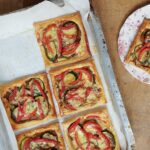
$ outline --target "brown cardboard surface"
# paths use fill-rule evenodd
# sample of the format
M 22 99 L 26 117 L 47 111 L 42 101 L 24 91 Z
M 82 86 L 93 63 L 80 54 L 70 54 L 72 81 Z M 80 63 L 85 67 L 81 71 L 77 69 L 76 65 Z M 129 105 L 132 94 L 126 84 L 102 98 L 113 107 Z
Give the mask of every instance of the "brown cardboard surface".
M 139 150 L 150 150 L 150 85 L 147 85 L 139 81 L 130 75 L 126 69 L 124 67 L 119 58 L 117 51 L 117 40 L 120 29 L 125 20 L 128 16 L 130 14 L 135 10 L 147 4 L 148 4 L 149 0 L 93 0 L 92 3 L 98 15 L 101 20 L 102 26 L 106 40 L 113 67 L 117 81 L 123 100 L 133 131 L 135 136 L 136 142 L 136 149 Z

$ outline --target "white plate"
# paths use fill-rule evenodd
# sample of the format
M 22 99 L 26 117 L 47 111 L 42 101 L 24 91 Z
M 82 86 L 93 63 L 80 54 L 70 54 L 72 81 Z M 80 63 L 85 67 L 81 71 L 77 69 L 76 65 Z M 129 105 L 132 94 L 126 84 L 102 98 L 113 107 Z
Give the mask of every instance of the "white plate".
M 130 64 L 126 64 L 124 61 L 124 59 L 128 52 L 130 46 L 135 36 L 138 31 L 139 27 L 142 23 L 144 18 L 150 18 L 150 5 L 147 5 L 143 7 L 139 9 L 138 9 L 131 14 L 126 20 L 121 28 L 118 39 L 118 52 L 121 60 L 125 67 L 132 76 L 141 81 L 147 84 L 150 84 L 150 74 L 139 68 L 135 66 Z

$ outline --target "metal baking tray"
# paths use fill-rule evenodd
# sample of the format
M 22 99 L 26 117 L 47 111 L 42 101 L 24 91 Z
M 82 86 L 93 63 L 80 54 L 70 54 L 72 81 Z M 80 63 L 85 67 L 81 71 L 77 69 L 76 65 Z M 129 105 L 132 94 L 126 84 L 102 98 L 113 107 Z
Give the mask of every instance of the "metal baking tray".
M 99 48 L 99 59 L 106 82 L 110 92 L 112 99 L 113 105 L 115 110 L 119 116 L 123 127 L 123 131 L 126 137 L 127 143 L 127 148 L 128 150 L 132 150 L 135 149 L 135 140 L 131 127 L 126 111 L 124 105 L 123 100 L 120 93 L 116 80 L 114 72 L 112 66 L 110 58 L 108 51 L 107 44 L 106 46 L 105 38 L 103 33 L 101 24 L 100 20 L 97 16 L 95 11 L 93 10 L 92 9 L 90 13 L 91 19 L 91 23 L 93 26 L 94 32 L 97 42 L 97 44 Z
M 92 31 L 92 35 L 94 39 L 96 46 L 98 56 L 96 56 L 100 66 L 105 82 L 106 86 L 106 88 L 105 88 L 109 94 L 115 113 L 118 115 L 120 122 L 122 131 L 125 136 L 127 147 L 128 150 L 133 150 L 135 147 L 135 141 L 134 137 L 126 111 L 123 102 L 117 83 L 115 77 L 112 67 L 111 61 L 109 56 L 107 47 L 103 33 L 100 20 L 99 19 L 93 7 L 92 6 L 89 14 L 88 21 L 90 28 Z M 0 134 L 4 136 L 0 136 L 0 145 L 4 145 L 0 149 L 1 150 L 16 150 L 16 149 L 14 145 L 15 137 L 14 133 L 11 129 L 10 125 L 5 125 L 9 123 L 8 122 L 4 108 L 0 107 Z M 63 6 L 63 1 L 59 0 L 55 0 L 55 3 L 59 5 L 59 6 Z M 8 138 L 10 142 L 6 142 Z M 94 55 L 93 58 L 95 57 Z

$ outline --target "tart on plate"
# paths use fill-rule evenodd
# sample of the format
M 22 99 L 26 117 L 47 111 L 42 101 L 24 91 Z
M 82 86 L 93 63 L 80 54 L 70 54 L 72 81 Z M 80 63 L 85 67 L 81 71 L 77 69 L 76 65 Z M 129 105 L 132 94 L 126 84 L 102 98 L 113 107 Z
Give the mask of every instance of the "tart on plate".
M 54 124 L 39 128 L 29 131 L 22 133 L 18 135 L 17 134 L 17 138 L 18 146 L 19 150 L 65 150 L 64 142 L 62 137 L 60 129 L 58 124 Z
M 125 62 L 133 65 L 149 73 L 150 73 L 150 19 L 147 19 L 145 18 L 137 33 L 137 34 L 130 47 L 127 55 L 125 58 Z
M 69 66 L 68 66 L 58 69 L 51 70 L 49 74 L 50 74 L 52 82 L 54 94 L 59 106 L 61 116 L 70 114 L 76 112 L 87 110 L 88 108 L 92 108 L 98 106 L 98 105 L 106 103 L 106 100 L 101 80 L 97 71 L 93 60 L 89 60 L 91 61 L 87 61 Z
M 37 74 L 17 80 L 10 83 L 3 84 L 0 88 L 0 92 L 2 100 L 9 120 L 14 130 L 28 127 L 47 121 L 47 120 L 56 118 L 55 108 L 54 107 L 47 77 L 46 73 L 39 73 L 41 74 Z
M 89 57 L 90 57 L 90 53 L 88 43 L 86 32 L 84 28 L 84 27 L 81 16 L 79 12 L 75 12 L 75 13 L 70 14 L 51 19 L 48 20 L 35 23 L 34 24 L 36 37 L 41 50 L 41 51 L 46 67 L 55 67 L 61 65 L 68 64 L 83 60 Z
M 69 149 L 74 150 L 120 150 L 118 139 L 110 121 L 108 114 L 108 112 L 104 109 L 93 113 L 82 116 L 72 119 L 69 120 L 64 123 L 63 124 L 65 135 L 65 139 L 68 145 Z

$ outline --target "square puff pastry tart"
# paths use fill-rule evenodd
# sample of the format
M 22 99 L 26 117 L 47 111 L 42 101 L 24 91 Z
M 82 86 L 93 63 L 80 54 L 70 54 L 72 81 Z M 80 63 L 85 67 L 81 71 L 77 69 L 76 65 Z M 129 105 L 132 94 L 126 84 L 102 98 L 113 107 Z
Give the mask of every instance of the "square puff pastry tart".
M 19 150 L 26 150 L 31 149 L 29 150 L 42 149 L 54 149 L 65 150 L 65 147 L 64 142 L 62 137 L 60 127 L 59 129 L 59 124 L 55 123 L 57 124 L 53 124 L 42 127 L 25 132 L 20 134 L 16 136 L 18 144 L 18 146 Z
M 47 120 L 56 118 L 56 115 L 54 105 L 52 99 L 51 92 L 49 86 L 48 78 L 46 73 L 39 73 L 41 74 L 37 74 L 19 79 L 15 81 L 8 83 L 5 84 L 0 87 L 0 92 L 2 100 L 9 120 L 11 124 L 13 129 L 15 130 L 28 127 L 39 124 L 43 122 L 46 122 Z
M 51 77 L 53 88 L 54 94 L 57 102 L 59 106 L 60 114 L 62 116 L 74 113 L 75 112 L 83 111 L 89 109 L 87 108 L 92 108 L 100 105 L 106 103 L 106 100 L 101 80 L 96 69 L 96 67 L 93 60 L 89 60 L 81 63 L 75 64 L 58 69 L 51 70 L 49 73 Z
M 89 149 L 96 150 L 100 149 L 105 150 L 120 150 L 119 142 L 116 134 L 111 123 L 108 113 L 106 109 L 102 109 L 102 110 L 95 112 L 82 116 L 77 117 L 73 119 L 71 119 L 63 123 L 64 132 L 65 136 L 65 141 L 67 142 L 69 149 L 73 150 L 80 149 L 85 150 Z
M 70 14 L 51 19 L 48 20 L 35 23 L 34 24 L 36 37 L 41 50 L 41 51 L 45 64 L 46 67 L 54 67 L 58 66 L 72 63 L 80 61 L 90 57 L 90 53 L 88 43 L 86 32 L 83 24 L 81 16 L 79 12 L 75 12 L 75 13 Z
M 149 73 L 150 73 L 150 19 L 147 19 L 145 18 L 137 33 L 137 34 L 130 47 L 127 55 L 125 58 L 125 62 L 133 65 Z

